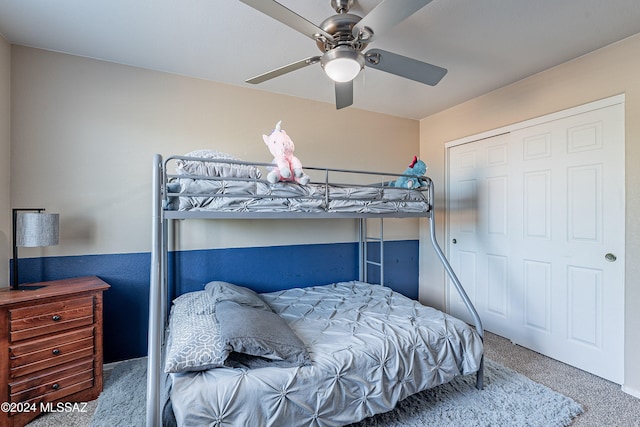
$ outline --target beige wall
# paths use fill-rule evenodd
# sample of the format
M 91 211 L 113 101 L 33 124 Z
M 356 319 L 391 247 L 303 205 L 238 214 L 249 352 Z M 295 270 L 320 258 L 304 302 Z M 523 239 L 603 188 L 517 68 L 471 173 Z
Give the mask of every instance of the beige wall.
M 13 83 L 12 124 L 13 146 L 12 205 L 44 207 L 61 215 L 61 244 L 56 247 L 21 250 L 21 256 L 37 256 L 145 252 L 150 251 L 151 187 L 152 154 L 182 154 L 200 148 L 218 149 L 246 160 L 270 162 L 272 158 L 262 140 L 262 134 L 270 131 L 279 119 L 296 144 L 296 153 L 305 165 L 361 169 L 379 169 L 401 173 L 419 148 L 419 122 L 350 108 L 339 111 L 332 105 L 180 76 L 19 46 L 12 46 Z M 273 221 L 267 226 L 257 221 L 232 221 L 223 223 L 180 222 L 180 249 L 324 242 L 352 241 L 356 238 L 354 221 L 321 222 L 295 221 Z M 417 239 L 418 221 L 407 221 L 400 225 L 394 237 Z
M 11 48 L 9 43 L 0 35 L 0 208 L 0 286 L 6 286 L 9 282 L 9 271 L 8 266 L 11 251 L 10 244 L 11 229 L 10 190 L 11 143 L 10 132 L 10 120 L 11 116 L 10 112 L 11 94 L 10 88 L 11 76 Z
M 611 96 L 624 93 L 626 101 L 626 250 L 625 371 L 625 389 L 640 397 L 640 340 L 637 335 L 640 328 L 640 311 L 636 307 L 640 299 L 640 234 L 640 172 L 640 160 L 640 34 L 628 39 L 569 62 L 422 120 L 420 126 L 420 151 L 422 158 L 431 160 L 430 174 L 437 188 L 439 206 L 444 206 L 445 162 L 445 143 L 457 139 Z M 424 247 L 421 268 L 421 300 L 441 307 L 445 305 L 444 275 L 431 251 Z M 442 237 L 444 229 L 443 212 L 439 211 L 438 229 Z M 421 232 L 423 246 L 427 244 L 428 231 L 425 227 Z M 434 270 L 438 272 L 435 279 L 432 274 Z

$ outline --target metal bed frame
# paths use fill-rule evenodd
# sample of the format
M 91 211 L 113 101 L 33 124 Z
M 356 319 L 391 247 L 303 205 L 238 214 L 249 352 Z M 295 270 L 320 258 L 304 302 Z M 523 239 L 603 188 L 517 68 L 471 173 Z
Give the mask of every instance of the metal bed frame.
M 429 177 L 419 177 L 426 184 L 422 190 L 426 192 L 429 209 L 422 212 L 365 213 L 331 212 L 327 211 L 315 212 L 262 212 L 192 211 L 169 210 L 165 207 L 168 199 L 186 194 L 171 193 L 166 185 L 171 179 L 182 178 L 217 180 L 231 180 L 235 178 L 216 178 L 201 176 L 179 175 L 167 173 L 168 165 L 171 161 L 184 160 L 267 167 L 272 164 L 178 156 L 171 156 L 164 160 L 161 155 L 157 154 L 153 157 L 152 202 L 152 241 L 149 304 L 148 356 L 146 422 L 147 427 L 161 426 L 161 418 L 160 393 L 165 330 L 167 325 L 169 296 L 167 271 L 168 245 L 168 225 L 170 220 L 195 218 L 206 219 L 281 219 L 304 218 L 350 218 L 358 220 L 359 280 L 366 282 L 368 278 L 368 265 L 380 268 L 380 284 L 384 284 L 384 234 L 383 218 L 396 218 L 425 217 L 429 219 L 431 243 L 447 274 L 471 315 L 476 330 L 480 337 L 484 340 L 484 331 L 480 317 L 437 241 L 434 214 L 434 183 Z M 309 167 L 305 166 L 305 170 L 323 173 L 325 189 L 324 198 L 329 199 L 330 174 L 346 173 L 389 178 L 393 179 L 404 175 L 392 173 Z M 380 218 L 379 237 L 368 236 L 367 219 Z M 369 257 L 368 242 L 379 242 L 379 261 L 372 261 Z M 484 357 L 482 357 L 479 369 L 476 374 L 476 387 L 482 390 L 484 383 Z M 375 184 L 359 186 L 384 186 L 389 182 L 381 180 Z M 202 196 L 202 194 L 188 194 L 192 196 Z

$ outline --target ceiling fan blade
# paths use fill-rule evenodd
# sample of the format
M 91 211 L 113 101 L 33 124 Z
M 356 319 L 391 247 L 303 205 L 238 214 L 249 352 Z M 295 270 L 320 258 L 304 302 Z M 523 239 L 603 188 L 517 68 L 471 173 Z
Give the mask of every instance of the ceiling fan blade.
M 307 36 L 315 40 L 323 38 L 329 41 L 333 41 L 333 36 L 321 29 L 317 26 L 291 10 L 277 2 L 273 0 L 239 0 L 242 2 L 290 27 Z
M 353 81 L 349 81 L 347 82 L 335 82 L 336 109 L 341 109 L 349 106 L 353 104 Z
M 313 56 L 284 66 L 259 75 L 246 80 L 247 83 L 258 84 L 274 78 L 287 73 L 297 70 L 316 63 L 320 61 L 321 57 L 319 56 Z
M 353 36 L 357 38 L 361 38 L 369 43 L 372 42 L 375 36 L 383 33 L 395 25 L 399 23 L 432 1 L 432 0 L 384 0 L 379 4 L 369 13 L 365 16 L 353 27 L 352 32 Z
M 390 52 L 378 49 L 371 49 L 365 53 L 365 65 L 386 72 L 429 85 L 434 86 L 446 75 L 447 69 Z

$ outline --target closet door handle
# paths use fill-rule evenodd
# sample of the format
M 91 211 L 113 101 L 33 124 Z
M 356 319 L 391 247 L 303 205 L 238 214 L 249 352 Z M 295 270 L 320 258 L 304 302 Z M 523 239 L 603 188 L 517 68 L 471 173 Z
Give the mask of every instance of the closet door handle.
M 452 239 L 452 244 L 457 244 L 457 239 L 453 238 L 455 239 Z
M 605 260 L 609 262 L 614 262 L 618 259 L 617 258 L 614 254 L 610 253 L 607 253 L 605 256 Z

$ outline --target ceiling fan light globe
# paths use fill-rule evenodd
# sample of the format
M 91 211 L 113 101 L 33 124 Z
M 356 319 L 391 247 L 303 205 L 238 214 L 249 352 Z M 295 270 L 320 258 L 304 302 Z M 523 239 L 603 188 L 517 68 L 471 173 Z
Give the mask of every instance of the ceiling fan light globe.
M 337 82 L 347 82 L 353 80 L 359 73 L 364 66 L 364 58 L 361 53 L 349 47 L 338 47 L 325 53 L 321 60 L 321 64 L 326 74 L 333 80 Z
M 324 68 L 327 75 L 333 80 L 337 82 L 347 82 L 353 80 L 359 73 L 361 69 L 360 64 L 356 60 L 348 58 L 337 58 L 327 63 Z

